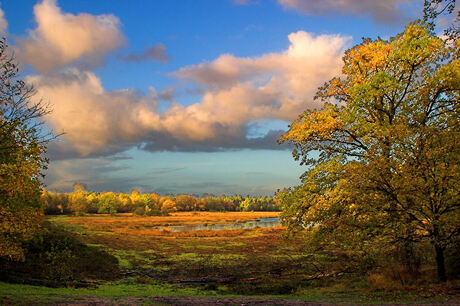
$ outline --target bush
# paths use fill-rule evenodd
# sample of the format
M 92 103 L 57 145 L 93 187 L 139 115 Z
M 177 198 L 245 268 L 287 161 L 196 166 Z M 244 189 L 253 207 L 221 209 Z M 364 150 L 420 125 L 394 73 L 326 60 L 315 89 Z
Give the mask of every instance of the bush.
M 135 209 L 133 212 L 134 214 L 139 215 L 145 215 L 145 207 L 141 206 L 140 206 L 136 208 Z
M 42 284 L 52 286 L 60 286 L 89 279 L 97 279 L 108 280 L 115 279 L 119 274 L 118 260 L 113 256 L 100 249 L 88 246 L 78 241 L 75 237 L 59 228 L 46 223 L 44 228 L 23 246 L 26 250 L 26 257 L 25 262 L 16 262 L 5 260 L 0 260 L 0 270 L 5 273 L 0 273 L 0 280 L 18 283 L 23 283 Z

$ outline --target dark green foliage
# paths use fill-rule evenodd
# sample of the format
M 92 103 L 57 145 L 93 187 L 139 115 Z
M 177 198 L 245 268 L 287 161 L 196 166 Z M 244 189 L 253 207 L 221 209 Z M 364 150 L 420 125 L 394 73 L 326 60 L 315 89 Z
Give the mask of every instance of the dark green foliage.
M 77 284 L 82 281 L 93 280 L 111 280 L 116 278 L 119 273 L 118 260 L 113 256 L 95 247 L 88 246 L 78 241 L 75 237 L 59 228 L 46 223 L 44 228 L 25 244 L 26 254 L 26 258 L 25 262 L 21 263 L 5 260 L 0 260 L 0 270 L 5 273 L 0 274 L 0 280 L 9 282 L 39 284 L 51 286 L 63 286 Z
M 140 206 L 136 208 L 135 208 L 133 212 L 134 214 L 139 215 L 145 215 L 145 208 Z

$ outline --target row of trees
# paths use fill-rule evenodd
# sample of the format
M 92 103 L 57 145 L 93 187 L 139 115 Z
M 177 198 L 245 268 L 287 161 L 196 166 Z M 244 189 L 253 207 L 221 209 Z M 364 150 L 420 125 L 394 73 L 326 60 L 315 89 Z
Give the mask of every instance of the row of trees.
M 140 215 L 166 215 L 171 212 L 180 211 L 275 211 L 279 208 L 275 203 L 272 197 L 262 197 L 256 198 L 237 196 L 207 196 L 202 198 L 186 194 L 175 196 L 161 196 L 155 193 L 141 193 L 136 190 L 132 191 L 130 194 L 109 192 L 98 193 L 86 191 L 80 185 L 76 185 L 74 191 L 70 193 L 56 193 L 48 191 L 44 189 L 41 195 L 41 201 L 44 208 L 45 214 L 54 214 L 111 213 L 124 213 L 131 212 Z

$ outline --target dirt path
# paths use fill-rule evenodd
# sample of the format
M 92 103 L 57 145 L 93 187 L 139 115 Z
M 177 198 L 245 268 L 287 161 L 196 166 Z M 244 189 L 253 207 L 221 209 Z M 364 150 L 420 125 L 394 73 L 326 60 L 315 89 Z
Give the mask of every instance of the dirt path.
M 73 305 L 77 306 L 82 305 L 146 305 L 198 305 L 209 306 L 214 305 L 218 306 L 229 305 L 285 305 L 289 306 L 308 305 L 332 305 L 329 303 L 319 303 L 307 302 L 300 300 L 274 299 L 275 298 L 232 298 L 210 297 L 173 296 L 162 296 L 140 297 L 126 297 L 114 299 L 110 298 L 102 297 L 86 296 L 74 301 L 68 301 L 57 303 L 51 303 L 54 305 Z
M 228 305 L 265 305 L 269 306 L 278 305 L 294 306 L 305 305 L 335 305 L 339 303 L 342 305 L 352 305 L 352 303 L 341 301 L 336 301 L 336 303 L 324 302 L 309 302 L 297 299 L 287 299 L 265 298 L 261 297 L 255 298 L 248 298 L 244 297 L 240 298 L 210 297 L 176 296 L 157 296 L 135 297 L 122 297 L 116 298 L 88 296 L 80 296 L 77 300 L 71 301 L 69 300 L 51 303 L 54 305 L 64 305 L 68 306 L 73 305 L 77 306 L 82 305 L 180 305 L 178 306 L 187 305 L 219 306 Z M 460 300 L 450 300 L 450 301 L 435 303 L 411 303 L 411 305 L 460 305 Z M 383 304 L 386 305 L 395 305 L 397 304 Z
M 240 297 L 236 298 L 224 297 L 207 297 L 185 296 L 130 296 L 108 297 L 89 295 L 53 295 L 45 297 L 41 296 L 31 296 L 25 295 L 21 297 L 10 295 L 0 296 L 0 305 L 60 305 L 64 306 L 103 305 L 176 305 L 180 306 L 187 305 L 219 306 L 226 305 L 269 305 L 267 306 L 280 305 L 294 306 L 303 305 L 357 305 L 350 297 L 332 298 L 322 301 L 305 301 L 298 299 L 281 299 L 266 297 Z M 460 299 L 452 297 L 439 302 L 427 301 L 422 301 L 406 303 L 401 302 L 395 303 L 376 303 L 382 305 L 460 305 Z

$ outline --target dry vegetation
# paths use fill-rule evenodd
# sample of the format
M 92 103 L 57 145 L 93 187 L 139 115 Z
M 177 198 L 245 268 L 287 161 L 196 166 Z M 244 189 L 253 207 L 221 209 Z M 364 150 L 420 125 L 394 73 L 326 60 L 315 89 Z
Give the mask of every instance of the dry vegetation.
M 385 273 L 367 273 L 360 268 L 362 262 L 353 260 L 347 253 L 331 256 L 326 253 L 310 254 L 306 252 L 304 237 L 284 238 L 285 229 L 281 227 L 222 230 L 201 230 L 174 232 L 156 228 L 179 225 L 217 224 L 241 222 L 279 216 L 277 212 L 180 212 L 165 216 L 144 217 L 128 214 L 72 216 L 60 216 L 48 217 L 48 220 L 76 234 L 79 240 L 93 247 L 99 248 L 118 258 L 121 269 L 121 284 L 138 285 L 142 284 L 151 285 L 187 287 L 222 294 L 308 294 L 313 290 L 321 290 L 320 295 L 344 293 L 368 294 L 375 291 L 392 293 L 408 291 L 422 295 L 431 290 L 430 296 L 456 295 L 455 286 L 438 288 L 433 287 L 423 279 L 409 282 L 399 281 L 397 277 L 387 277 Z M 428 274 L 434 275 L 434 270 Z
M 107 217 L 111 216 L 106 214 L 81 216 L 72 217 L 64 222 L 75 224 L 80 224 L 90 228 L 104 226 L 108 228 L 114 227 L 114 225 L 132 228 L 138 231 L 138 226 L 153 227 L 160 227 L 178 225 L 213 224 L 243 222 L 265 218 L 278 217 L 280 212 L 194 212 L 179 212 L 175 213 L 172 213 L 168 216 L 153 216 L 151 217 L 137 216 L 130 213 L 120 214 L 114 215 L 112 219 Z
M 234 237 L 246 232 L 242 229 L 224 230 L 215 231 L 211 230 L 185 231 L 183 232 L 172 232 L 169 227 L 180 225 L 225 224 L 243 222 L 255 220 L 262 218 L 278 217 L 280 212 L 227 212 L 223 213 L 217 212 L 180 212 L 178 213 L 173 213 L 169 216 L 153 216 L 149 217 L 137 216 L 130 213 L 113 216 L 107 215 L 92 215 L 63 218 L 55 217 L 50 219 L 63 224 L 78 226 L 89 232 L 101 232 L 119 235 L 128 236 L 167 237 L 175 238 L 180 237 Z
M 52 221 L 79 233 L 82 240 L 89 244 L 98 246 L 117 256 L 124 270 L 125 275 L 136 278 L 135 282 L 151 282 L 158 281 L 187 284 L 204 284 L 212 288 L 234 293 L 292 293 L 308 276 L 304 274 L 310 269 L 303 267 L 308 258 L 304 258 L 301 241 L 293 242 L 282 238 L 283 227 L 222 230 L 206 230 L 175 232 L 153 229 L 152 227 L 182 224 L 211 224 L 240 222 L 278 216 L 276 212 L 235 212 L 218 213 L 212 212 L 188 213 L 184 212 L 165 217 L 142 217 L 126 215 L 108 216 L 52 217 Z
M 350 267 L 354 264 L 347 255 L 332 257 L 319 253 L 315 256 L 306 254 L 304 237 L 284 238 L 285 227 L 220 230 L 206 230 L 174 232 L 154 229 L 163 226 L 232 223 L 278 216 L 277 212 L 179 212 L 167 217 L 161 216 L 142 217 L 129 214 L 70 216 L 47 216 L 48 228 L 54 229 L 50 237 L 55 240 L 54 248 L 66 241 L 72 245 L 69 235 L 84 243 L 91 254 L 100 254 L 81 258 L 80 263 L 92 269 L 73 271 L 75 259 L 80 257 L 82 246 L 65 248 L 49 261 L 35 256 L 46 263 L 45 277 L 53 276 L 45 284 L 68 287 L 57 289 L 0 283 L 0 297 L 3 291 L 5 302 L 10 304 L 19 300 L 35 302 L 37 298 L 52 304 L 56 298 L 73 302 L 76 298 L 89 304 L 97 300 L 101 303 L 127 301 L 132 304 L 164 295 L 208 296 L 247 295 L 282 295 L 311 301 L 360 302 L 420 300 L 429 301 L 453 301 L 458 293 L 453 282 L 449 287 L 422 284 L 404 288 L 400 283 L 391 281 L 377 273 L 370 274 L 343 271 L 343 267 Z M 103 266 L 112 258 L 118 260 L 118 267 L 110 266 L 106 279 L 94 273 L 102 270 L 92 262 L 96 257 Z M 202 300 L 191 298 L 187 301 L 215 303 L 223 300 Z M 27 289 L 26 296 L 10 293 Z M 38 246 L 50 238 L 37 239 Z M 67 234 L 60 239 L 56 239 L 60 232 Z M 266 303 L 279 303 L 274 300 L 265 299 Z M 164 301 L 173 301 L 165 296 Z M 247 303 L 256 303 L 248 298 Z M 29 267 L 34 267 L 34 263 L 29 263 Z M 229 300 L 229 305 L 237 300 Z

